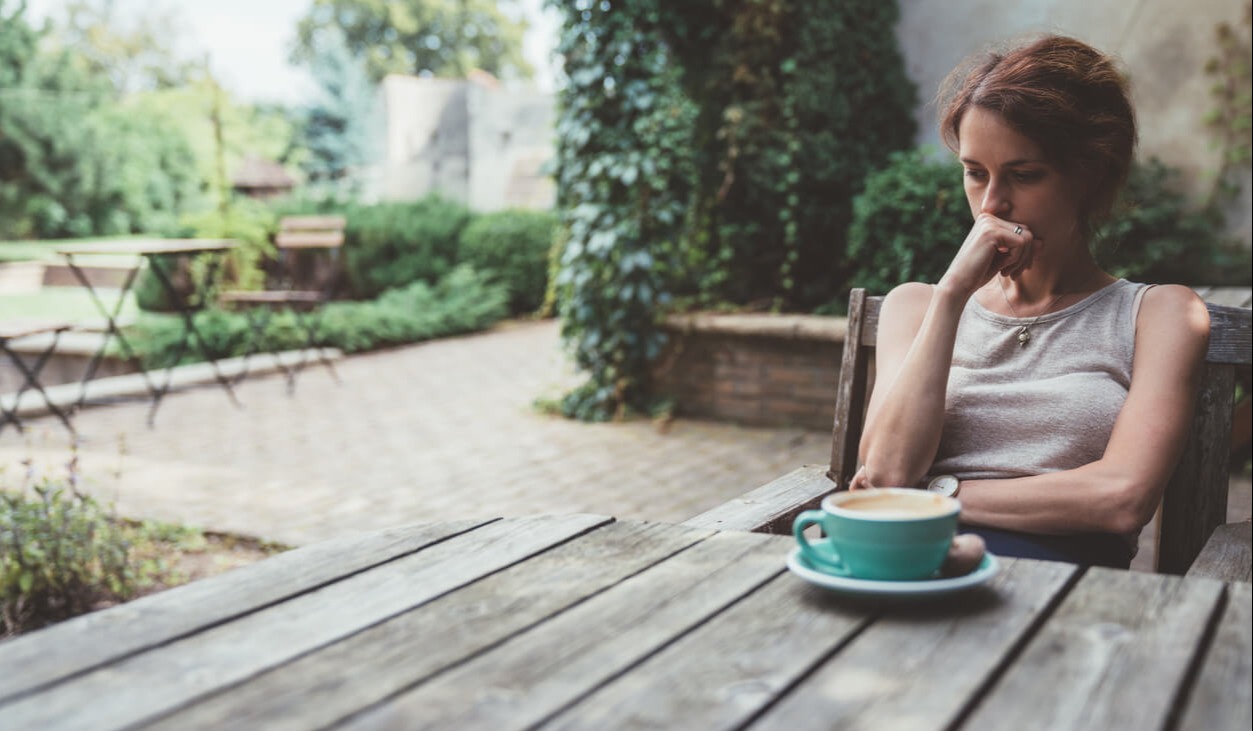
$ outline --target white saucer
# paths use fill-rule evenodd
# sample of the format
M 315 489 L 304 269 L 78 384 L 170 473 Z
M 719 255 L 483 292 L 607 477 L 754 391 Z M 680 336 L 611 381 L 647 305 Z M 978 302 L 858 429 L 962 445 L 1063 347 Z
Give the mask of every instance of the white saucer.
M 798 546 L 790 552 L 787 558 L 787 567 L 794 574 L 808 583 L 843 594 L 866 597 L 885 597 L 902 598 L 933 597 L 960 591 L 983 584 L 997 573 L 1000 564 L 992 553 L 986 553 L 980 565 L 971 573 L 957 577 L 907 581 L 893 581 L 850 578 L 833 575 L 815 569 L 802 555 Z

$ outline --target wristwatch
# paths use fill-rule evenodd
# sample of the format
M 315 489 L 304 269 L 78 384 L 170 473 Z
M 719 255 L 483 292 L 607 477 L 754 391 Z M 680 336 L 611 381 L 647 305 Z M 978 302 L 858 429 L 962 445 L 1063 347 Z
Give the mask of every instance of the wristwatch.
M 945 474 L 936 476 L 931 478 L 927 481 L 926 488 L 929 492 L 937 493 L 949 497 L 957 497 L 960 487 L 960 483 L 957 477 Z

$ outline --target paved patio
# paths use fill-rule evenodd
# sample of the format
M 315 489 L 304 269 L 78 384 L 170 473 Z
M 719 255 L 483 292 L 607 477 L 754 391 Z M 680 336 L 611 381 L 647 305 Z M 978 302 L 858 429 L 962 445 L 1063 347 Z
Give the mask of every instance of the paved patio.
M 631 518 L 680 521 L 804 464 L 827 462 L 830 436 L 825 432 L 742 428 L 728 424 L 676 420 L 665 429 L 647 420 L 590 425 L 542 414 L 532 405 L 538 397 L 555 398 L 576 381 L 562 354 L 556 322 L 508 323 L 490 332 L 346 358 L 336 364 L 344 385 L 337 385 L 320 365 L 304 371 L 291 398 L 280 375 L 249 378 L 236 389 L 244 408 L 236 408 L 217 385 L 172 393 L 163 401 L 151 430 L 146 425 L 148 402 L 135 400 L 84 409 L 74 419 L 83 439 L 78 455 L 81 472 L 91 491 L 115 501 L 119 514 L 150 517 L 298 545 L 351 533 L 415 521 L 586 511 Z M 43 469 L 61 470 L 69 455 L 68 439 L 57 422 L 44 417 L 28 420 L 33 428 L 21 439 L 10 428 L 0 435 L 0 463 L 18 471 L 28 455 Z

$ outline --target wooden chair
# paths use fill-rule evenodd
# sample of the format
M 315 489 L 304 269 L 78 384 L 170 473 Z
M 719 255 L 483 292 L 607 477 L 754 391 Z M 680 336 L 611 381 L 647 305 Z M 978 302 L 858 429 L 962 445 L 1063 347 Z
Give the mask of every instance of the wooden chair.
M 297 364 L 290 366 L 277 358 L 279 367 L 287 378 L 288 393 L 294 392 L 295 378 L 308 362 L 310 349 L 318 346 L 319 309 L 332 298 L 341 272 L 340 256 L 344 240 L 345 217 L 339 216 L 292 216 L 282 218 L 274 242 L 278 255 L 277 268 L 265 290 L 253 291 L 244 290 L 223 292 L 218 299 L 225 307 L 243 309 L 247 315 L 254 334 L 253 343 L 244 357 L 245 361 L 260 349 L 254 347 L 275 311 L 285 309 L 292 310 L 305 337 L 305 344 Z M 331 361 L 318 348 L 316 357 L 330 372 L 338 383 L 339 379 Z
M 1207 304 L 1211 320 L 1211 335 L 1191 434 L 1177 467 L 1167 487 L 1160 512 L 1157 560 L 1157 571 L 1181 574 L 1188 569 L 1213 531 L 1225 522 L 1229 474 L 1229 455 L 1236 370 L 1249 367 L 1251 360 L 1250 309 Z M 725 530 L 742 530 L 781 534 L 790 533 L 794 517 L 804 510 L 815 508 L 829 492 L 846 489 L 857 469 L 859 444 L 873 379 L 873 361 L 882 296 L 869 297 L 861 288 L 850 293 L 847 334 L 838 386 L 831 457 L 829 466 L 806 466 L 687 521 L 688 525 Z

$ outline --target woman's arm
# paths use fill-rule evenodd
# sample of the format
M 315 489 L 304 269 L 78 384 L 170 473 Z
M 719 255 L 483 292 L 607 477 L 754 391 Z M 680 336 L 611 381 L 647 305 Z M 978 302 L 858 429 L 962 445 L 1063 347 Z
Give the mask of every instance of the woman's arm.
M 1208 340 L 1210 318 L 1202 300 L 1186 286 L 1156 286 L 1145 293 L 1137 320 L 1131 387 L 1102 458 L 1097 461 L 1072 470 L 1010 480 L 964 481 L 959 489 L 964 522 L 1036 533 L 1063 534 L 1086 532 L 1135 533 L 1151 519 L 1186 441 Z
M 876 486 L 912 486 L 924 475 L 934 459 L 943 425 L 945 396 L 958 320 L 967 299 L 921 283 L 909 283 L 895 288 L 885 299 L 880 314 L 875 361 L 876 376 L 860 444 L 860 457 L 865 469 L 859 477 Z
M 909 486 L 923 478 L 934 459 L 942 430 L 946 390 L 958 321 L 968 299 L 998 273 L 1016 273 L 1029 263 L 1035 247 L 1032 233 L 1020 226 L 986 213 L 979 215 L 967 237 L 942 279 L 935 287 L 917 283 L 902 284 L 886 296 L 880 315 L 876 354 L 876 377 L 858 453 L 864 466 L 852 486 Z

